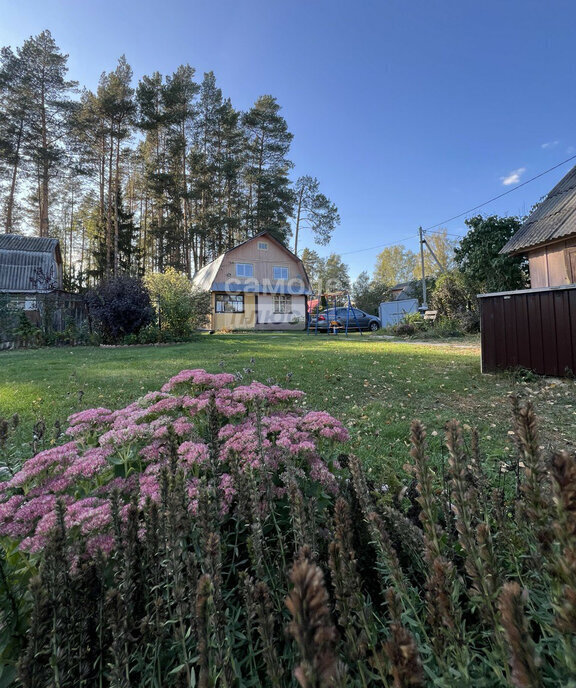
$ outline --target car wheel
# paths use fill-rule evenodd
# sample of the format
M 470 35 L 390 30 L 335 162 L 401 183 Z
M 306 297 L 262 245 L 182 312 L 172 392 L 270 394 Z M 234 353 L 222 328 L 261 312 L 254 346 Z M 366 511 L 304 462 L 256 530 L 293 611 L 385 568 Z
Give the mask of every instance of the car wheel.
M 373 332 L 377 331 L 379 329 L 379 325 L 376 321 L 372 321 L 369 325 L 369 330 Z

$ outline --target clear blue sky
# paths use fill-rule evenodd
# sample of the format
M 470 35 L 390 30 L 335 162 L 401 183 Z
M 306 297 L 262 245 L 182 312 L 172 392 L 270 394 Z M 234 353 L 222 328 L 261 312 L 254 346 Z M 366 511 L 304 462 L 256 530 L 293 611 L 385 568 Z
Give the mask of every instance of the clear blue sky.
M 239 109 L 247 109 L 261 93 L 277 96 L 294 137 L 292 152 L 296 176 L 307 173 L 319 178 L 323 191 L 339 206 L 342 222 L 329 248 L 319 252 L 339 251 L 355 276 L 363 269 L 372 270 L 377 250 L 354 253 L 357 249 L 398 242 L 415 249 L 418 225 L 430 226 L 491 198 L 576 153 L 576 3 L 572 0 L 291 0 L 91 0 L 0 0 L 0 44 L 15 47 L 47 27 L 69 59 L 70 77 L 93 90 L 101 72 L 114 69 L 118 57 L 124 52 L 137 78 L 152 72 L 171 73 L 182 63 L 192 64 L 199 74 L 212 69 L 223 92 Z M 523 214 L 569 170 L 570 163 L 483 209 L 486 213 Z M 464 234 L 463 219 L 446 225 L 451 234 Z

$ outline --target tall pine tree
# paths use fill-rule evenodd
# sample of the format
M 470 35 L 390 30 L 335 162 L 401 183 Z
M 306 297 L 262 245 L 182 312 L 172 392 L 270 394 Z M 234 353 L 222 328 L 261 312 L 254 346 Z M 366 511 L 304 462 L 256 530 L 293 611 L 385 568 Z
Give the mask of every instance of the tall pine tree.
M 292 212 L 294 198 L 288 174 L 293 165 L 287 158 L 293 136 L 288 130 L 287 123 L 280 114 L 280 107 L 272 95 L 264 95 L 259 98 L 254 105 L 243 117 L 243 125 L 245 129 L 248 143 L 247 150 L 247 163 L 245 169 L 245 179 L 248 189 L 245 217 L 248 235 L 253 236 L 263 231 L 269 231 L 279 240 L 286 243 L 290 233 L 289 218 Z

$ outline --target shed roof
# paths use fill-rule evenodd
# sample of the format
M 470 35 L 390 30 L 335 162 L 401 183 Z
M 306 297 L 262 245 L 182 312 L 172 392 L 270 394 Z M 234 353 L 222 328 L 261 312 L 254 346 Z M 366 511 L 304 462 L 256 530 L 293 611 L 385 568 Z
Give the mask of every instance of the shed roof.
M 62 287 L 58 265 L 61 261 L 61 257 L 58 239 L 39 237 L 30 237 L 11 234 L 2 234 L 0 238 L 0 291 L 11 292 L 51 291 L 53 289 Z
M 576 235 L 576 165 L 564 177 L 549 193 L 500 251 L 500 253 L 518 253 L 530 248 L 547 244 L 572 235 Z
M 52 253 L 59 245 L 59 240 L 55 238 L 25 236 L 13 234 L 0 234 L 0 250 L 10 250 L 32 252 L 45 252 Z

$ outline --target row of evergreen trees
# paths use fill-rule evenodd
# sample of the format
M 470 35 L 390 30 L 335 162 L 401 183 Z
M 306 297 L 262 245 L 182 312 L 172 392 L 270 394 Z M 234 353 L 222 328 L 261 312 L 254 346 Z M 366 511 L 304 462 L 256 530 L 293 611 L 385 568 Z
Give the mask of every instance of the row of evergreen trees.
M 172 267 L 190 274 L 227 248 L 266 229 L 286 243 L 294 227 L 296 247 L 299 233 L 305 227 L 311 228 L 318 243 L 326 244 L 339 220 L 336 206 L 320 192 L 317 179 L 307 175 L 291 181 L 292 162 L 288 159 L 292 137 L 274 96 L 262 95 L 248 112 L 237 111 L 217 86 L 214 74 L 209 71 L 198 84 L 193 67 L 184 64 L 168 77 L 155 72 L 133 85 L 132 69 L 123 56 L 114 71 L 102 74 L 95 93 L 67 79 L 67 56 L 62 53 L 47 30 L 15 49 L 2 48 L 0 68 L 0 208 L 3 231 L 14 232 L 33 228 L 41 236 L 59 236 L 63 246 L 67 271 L 78 287 L 120 273 L 140 274 Z

